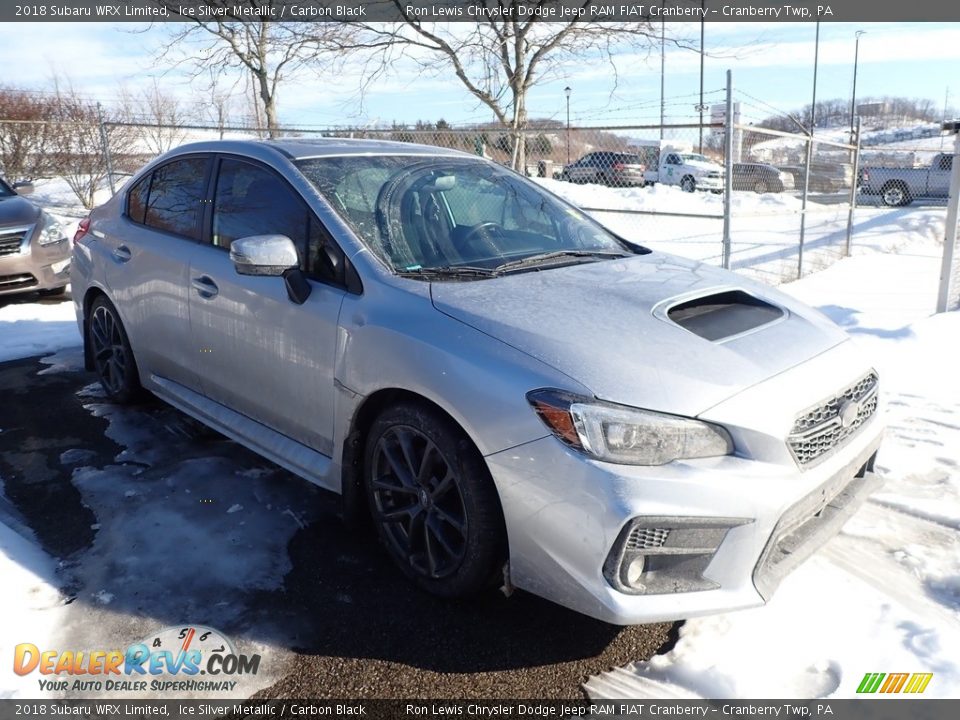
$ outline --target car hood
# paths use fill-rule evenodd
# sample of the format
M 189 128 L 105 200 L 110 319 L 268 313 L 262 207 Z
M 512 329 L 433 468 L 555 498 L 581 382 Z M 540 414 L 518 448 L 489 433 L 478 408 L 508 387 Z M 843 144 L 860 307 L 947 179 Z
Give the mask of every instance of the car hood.
M 597 398 L 632 406 L 694 417 L 747 388 L 811 358 L 848 339 L 846 334 L 821 314 L 772 289 L 723 270 L 655 252 L 645 256 L 583 264 L 469 282 L 434 282 L 430 289 L 435 309 L 546 363 L 592 391 Z M 720 341 L 707 340 L 668 319 L 664 309 L 675 301 L 738 288 L 785 310 L 782 319 Z
M 32 224 L 36 221 L 40 211 L 38 207 L 29 201 L 19 196 L 9 197 L 0 198 L 0 226 L 21 225 Z

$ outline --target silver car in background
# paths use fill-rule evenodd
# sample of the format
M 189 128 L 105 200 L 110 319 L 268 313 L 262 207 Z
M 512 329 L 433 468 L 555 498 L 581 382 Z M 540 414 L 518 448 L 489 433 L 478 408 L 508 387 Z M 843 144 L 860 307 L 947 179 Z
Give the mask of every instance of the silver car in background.
M 38 291 L 43 295 L 63 295 L 69 280 L 71 245 L 59 221 L 20 195 L 34 191 L 31 183 L 22 183 L 12 186 L 0 178 L 0 296 Z
M 143 388 L 319 486 L 341 493 L 347 518 L 368 512 L 390 557 L 416 584 L 448 598 L 474 594 L 495 583 L 521 588 L 602 620 L 621 625 L 686 617 L 762 604 L 782 576 L 833 534 L 877 482 L 872 469 L 881 435 L 877 374 L 840 329 L 819 313 L 772 289 L 731 273 L 628 243 L 540 186 L 487 160 L 446 149 L 398 143 L 328 139 L 198 143 L 169 152 L 140 171 L 119 194 L 81 223 L 74 254 L 73 293 L 88 362 L 114 401 L 133 401 Z

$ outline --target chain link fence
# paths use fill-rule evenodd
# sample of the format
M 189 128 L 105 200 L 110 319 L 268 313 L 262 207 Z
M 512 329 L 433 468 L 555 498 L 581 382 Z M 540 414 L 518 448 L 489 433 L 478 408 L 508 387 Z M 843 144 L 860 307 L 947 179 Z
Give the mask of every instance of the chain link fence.
M 586 127 L 545 120 L 519 132 L 490 125 L 453 128 L 448 125 L 335 128 L 280 128 L 283 136 L 371 139 L 431 145 L 483 156 L 519 171 L 586 211 L 627 240 L 715 265 L 724 265 L 774 285 L 823 268 L 850 253 L 855 215 L 900 202 L 887 184 L 876 185 L 877 167 L 885 172 L 931 167 L 943 142 L 939 134 L 905 139 L 898 145 L 885 142 L 879 130 L 818 132 L 812 139 L 797 120 L 797 133 L 774 130 L 743 122 L 736 111 L 731 122 L 714 105 L 708 123 L 615 125 Z M 85 205 L 93 205 L 98 187 L 120 188 L 125 177 L 158 155 L 185 142 L 224 139 L 254 139 L 267 137 L 263 128 L 227 125 L 213 126 L 112 122 L 89 118 L 77 122 L 29 123 L 0 119 L 0 169 L 10 176 L 63 177 Z M 908 190 L 910 201 L 945 206 L 946 191 L 926 198 Z M 735 106 L 730 92 L 726 108 Z

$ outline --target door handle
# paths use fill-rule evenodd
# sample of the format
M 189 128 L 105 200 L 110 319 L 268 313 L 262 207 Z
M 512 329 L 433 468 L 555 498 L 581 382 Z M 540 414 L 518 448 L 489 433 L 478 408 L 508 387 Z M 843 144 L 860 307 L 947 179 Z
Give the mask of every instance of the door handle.
M 218 295 L 219 289 L 215 282 L 206 275 L 191 279 L 191 283 L 194 289 L 197 290 L 198 294 L 205 299 L 210 299 Z
M 124 245 L 121 245 L 113 250 L 112 255 L 115 261 L 119 263 L 125 263 L 131 259 L 132 255 L 128 247 Z

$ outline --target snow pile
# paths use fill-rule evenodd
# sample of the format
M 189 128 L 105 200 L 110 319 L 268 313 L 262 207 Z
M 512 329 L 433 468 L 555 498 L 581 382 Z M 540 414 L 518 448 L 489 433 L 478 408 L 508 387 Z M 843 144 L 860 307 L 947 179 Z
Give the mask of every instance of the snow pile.
M 72 301 L 54 299 L 37 302 L 15 301 L 4 304 L 0 303 L 0 362 L 25 357 L 33 356 L 79 345 L 81 341 Z M 35 299 L 26 295 L 26 299 Z
M 762 608 L 689 621 L 681 627 L 679 642 L 670 653 L 589 679 L 585 687 L 591 697 L 818 698 L 852 697 L 866 672 L 934 672 L 924 697 L 950 698 L 960 696 L 960 666 L 955 653 L 960 644 L 960 418 L 960 383 L 956 383 L 956 338 L 960 337 L 960 312 L 932 316 L 940 264 L 936 249 L 922 243 L 909 254 L 865 255 L 845 260 L 822 272 L 782 289 L 817 307 L 847 329 L 875 360 L 888 406 L 888 429 L 876 468 L 886 483 L 831 542 L 784 581 L 770 603 Z

